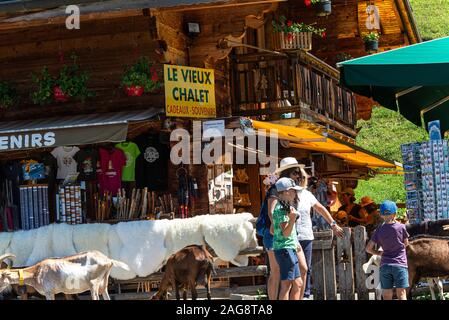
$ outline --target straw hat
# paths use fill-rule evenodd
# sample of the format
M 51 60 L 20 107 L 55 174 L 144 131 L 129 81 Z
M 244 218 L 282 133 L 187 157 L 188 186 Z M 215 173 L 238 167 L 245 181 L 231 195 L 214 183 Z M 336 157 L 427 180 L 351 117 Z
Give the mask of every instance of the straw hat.
M 338 212 L 336 216 L 338 220 L 341 220 L 346 218 L 347 217 L 347 213 L 345 211 L 341 210 L 339 211 Z
M 367 206 L 374 203 L 374 201 L 368 196 L 366 196 L 362 198 L 360 202 L 360 206 L 363 207 Z
M 285 157 L 287 158 L 283 158 L 280 162 L 280 165 L 278 169 L 276 169 L 274 173 L 278 175 L 283 171 L 292 168 L 304 168 L 304 165 L 298 163 L 298 161 L 293 157 Z

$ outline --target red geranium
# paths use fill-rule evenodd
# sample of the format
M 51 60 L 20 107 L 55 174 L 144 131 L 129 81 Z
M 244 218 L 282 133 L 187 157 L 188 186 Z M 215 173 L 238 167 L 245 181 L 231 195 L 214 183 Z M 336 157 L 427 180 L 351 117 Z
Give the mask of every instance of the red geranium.
M 311 0 L 305 0 L 304 2 L 306 6 L 309 6 L 307 7 L 311 6 Z
M 287 26 L 290 27 L 293 25 L 293 22 L 290 20 L 287 21 Z
M 322 38 L 325 38 L 326 37 L 326 33 L 324 30 L 321 35 Z

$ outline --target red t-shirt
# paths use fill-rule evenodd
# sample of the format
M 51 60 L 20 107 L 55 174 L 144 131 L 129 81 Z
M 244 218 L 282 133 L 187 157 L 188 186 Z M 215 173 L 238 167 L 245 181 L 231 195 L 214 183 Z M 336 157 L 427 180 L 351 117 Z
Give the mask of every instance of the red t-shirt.
M 111 150 L 100 148 L 99 151 L 100 155 L 100 159 L 101 173 L 99 177 L 100 193 L 104 195 L 104 192 L 108 191 L 112 193 L 112 195 L 116 195 L 121 187 L 122 170 L 124 165 L 126 164 L 126 157 L 124 153 L 120 150 L 115 148 Z

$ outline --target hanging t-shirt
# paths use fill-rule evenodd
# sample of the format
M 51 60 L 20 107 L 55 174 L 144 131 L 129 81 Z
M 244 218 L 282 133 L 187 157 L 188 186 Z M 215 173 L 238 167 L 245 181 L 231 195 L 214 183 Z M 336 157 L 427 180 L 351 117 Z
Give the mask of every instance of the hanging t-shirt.
M 77 169 L 79 173 L 78 180 L 81 181 L 89 181 L 96 180 L 97 176 L 96 167 L 97 169 L 97 162 L 99 159 L 99 155 L 97 150 L 91 148 L 87 148 L 79 151 L 75 154 L 74 158 L 77 163 Z
M 123 151 L 126 157 L 126 164 L 123 168 L 122 177 L 122 181 L 135 181 L 136 161 L 137 158 L 141 153 L 138 147 L 135 143 L 131 142 L 123 142 L 115 145 L 115 147 Z
M 57 175 L 57 179 L 64 179 L 70 174 L 77 174 L 77 163 L 73 157 L 80 149 L 74 146 L 72 147 L 61 146 L 54 149 L 51 153 L 56 159 L 58 167 Z
M 102 173 L 99 180 L 100 190 L 101 195 L 107 191 L 112 193 L 112 195 L 116 195 L 121 186 L 122 169 L 126 163 L 126 157 L 122 151 L 114 148 L 109 150 L 104 148 L 100 148 L 99 151 L 100 157 L 100 161 Z
M 157 191 L 166 190 L 168 187 L 168 163 L 170 159 L 170 150 L 168 145 L 160 143 L 158 135 L 150 135 L 147 134 L 137 137 L 135 141 L 141 151 L 141 155 L 137 158 L 136 169 L 137 174 L 136 177 L 136 183 L 138 188 L 147 188 L 152 191 Z

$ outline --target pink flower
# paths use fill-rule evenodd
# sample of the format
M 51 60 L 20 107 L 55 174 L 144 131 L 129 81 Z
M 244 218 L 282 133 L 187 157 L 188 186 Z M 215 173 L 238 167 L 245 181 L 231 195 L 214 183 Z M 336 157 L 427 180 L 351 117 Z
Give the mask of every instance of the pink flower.
M 287 26 L 290 27 L 292 26 L 293 22 L 290 20 L 287 21 Z
M 307 7 L 311 6 L 311 0 L 305 0 L 304 2 Z

